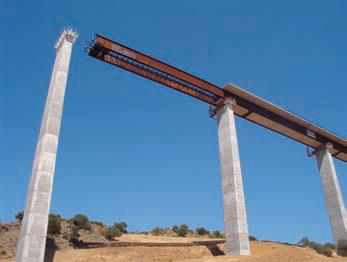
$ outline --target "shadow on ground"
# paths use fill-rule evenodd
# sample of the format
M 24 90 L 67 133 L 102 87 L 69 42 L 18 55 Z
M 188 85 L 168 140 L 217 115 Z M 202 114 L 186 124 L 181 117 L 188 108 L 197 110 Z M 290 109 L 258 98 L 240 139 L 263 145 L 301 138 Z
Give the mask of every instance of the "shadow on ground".
M 206 246 L 210 251 L 213 256 L 221 256 L 226 254 L 215 244 L 211 244 L 213 245 L 206 245 Z
M 44 262 L 53 262 L 54 258 L 57 248 L 56 244 L 54 239 L 48 238 L 46 240 L 46 246 L 45 251 Z
M 146 242 L 142 243 L 124 242 L 109 243 L 91 242 L 76 241 L 72 243 L 72 244 L 75 249 L 89 249 L 107 247 L 112 247 L 121 246 L 125 247 L 132 246 L 140 246 L 163 247 L 168 247 L 173 246 L 171 247 L 184 246 L 204 246 L 209 249 L 209 250 L 213 256 L 220 256 L 226 254 L 219 248 L 217 244 L 224 241 L 207 242 L 183 243 L 156 243 Z M 56 244 L 54 239 L 48 238 L 47 237 L 46 244 L 45 257 L 44 262 L 53 262 L 55 255 L 56 251 L 58 248 Z

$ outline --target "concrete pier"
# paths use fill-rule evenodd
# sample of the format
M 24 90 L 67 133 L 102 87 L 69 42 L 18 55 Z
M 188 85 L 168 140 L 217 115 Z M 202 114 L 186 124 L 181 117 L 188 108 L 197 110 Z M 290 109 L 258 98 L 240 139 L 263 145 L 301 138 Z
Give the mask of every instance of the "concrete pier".
M 347 241 L 347 213 L 345 207 L 343 198 L 340 187 L 338 181 L 335 168 L 330 150 L 331 146 L 327 144 L 325 147 L 316 153 L 317 162 L 319 169 L 324 192 L 330 223 L 331 228 L 335 244 L 337 248 L 342 241 Z
M 33 165 L 32 172 L 20 235 L 17 249 L 16 260 L 18 262 L 30 261 L 40 262 L 44 260 L 45 247 L 52 189 L 59 135 L 63 106 L 65 91 L 72 48 L 73 44 L 78 34 L 70 29 L 64 30 L 56 44 L 56 56 L 48 93 L 43 116 Z
M 218 109 L 217 113 L 218 123 L 218 133 L 220 156 L 224 210 L 224 226 L 226 241 L 226 255 L 250 255 L 250 250 L 248 229 L 245 205 L 242 179 L 240 162 L 237 138 L 233 109 L 232 108 L 232 100 L 227 100 L 224 106 Z

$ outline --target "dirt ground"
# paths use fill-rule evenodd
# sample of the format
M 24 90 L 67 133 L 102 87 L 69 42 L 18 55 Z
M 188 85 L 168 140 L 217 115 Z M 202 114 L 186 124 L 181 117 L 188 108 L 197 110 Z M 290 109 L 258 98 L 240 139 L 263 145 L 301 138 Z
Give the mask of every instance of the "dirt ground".
M 268 242 L 260 242 L 256 241 L 251 243 L 251 248 L 252 256 L 248 257 L 238 257 L 214 256 L 210 249 L 204 246 L 182 247 L 119 247 L 105 248 L 90 250 L 68 250 L 56 253 L 54 261 L 63 262 L 72 261 L 84 262 L 119 261 L 134 261 L 143 262 L 156 261 L 160 262 L 179 261 L 185 261 L 196 262 L 200 261 L 207 262 L 241 261 L 268 262 L 326 262 L 324 261 L 338 262 L 347 261 L 347 258 L 328 258 L 318 254 L 313 250 L 291 246 L 283 244 Z M 220 244 L 219 248 L 223 251 L 225 246 Z
M 330 258 L 320 255 L 310 249 L 272 242 L 251 241 L 251 248 L 252 256 L 246 257 L 227 257 L 223 255 L 224 251 L 224 244 L 205 246 L 174 246 L 180 243 L 184 244 L 204 240 L 200 238 L 190 238 L 166 237 L 147 235 L 126 234 L 119 238 L 117 243 L 135 243 L 137 246 L 118 246 L 87 249 L 66 249 L 56 251 L 53 257 L 53 262 L 106 262 L 117 261 L 121 262 L 126 261 L 147 262 L 151 261 L 160 262 L 188 261 L 191 262 L 219 262 L 236 261 L 267 262 L 340 262 L 344 261 L 347 262 L 347 258 L 338 257 Z M 141 246 L 141 243 L 152 243 L 153 246 Z M 155 246 L 156 245 L 172 243 L 173 246 Z M 12 262 L 13 258 L 1 260 L 1 261 Z M 208 242 L 212 239 L 204 239 Z

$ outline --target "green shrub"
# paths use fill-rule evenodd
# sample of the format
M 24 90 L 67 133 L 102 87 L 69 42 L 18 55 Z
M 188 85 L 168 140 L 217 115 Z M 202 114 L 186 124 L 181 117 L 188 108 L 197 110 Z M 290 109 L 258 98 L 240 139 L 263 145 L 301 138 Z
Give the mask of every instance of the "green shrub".
M 332 249 L 325 247 L 322 245 L 318 243 L 313 242 L 312 244 L 311 242 L 310 248 L 314 249 L 317 253 L 324 255 L 328 257 L 331 257 L 333 253 L 332 250 Z
M 128 226 L 126 222 L 123 221 L 121 222 L 114 223 L 113 227 L 115 227 L 119 229 L 121 231 L 119 232 L 126 233 L 127 233 L 127 229 L 126 231 L 127 226 Z
M 90 221 L 90 223 L 97 225 L 101 227 L 102 227 L 106 226 L 102 223 L 104 222 L 99 221 Z
M 60 233 L 61 229 L 61 216 L 56 214 L 51 214 L 49 215 L 48 226 L 47 233 L 51 235 L 56 235 Z
M 224 234 L 223 234 L 218 230 L 214 230 L 216 231 L 212 231 L 212 233 L 208 236 L 211 238 L 224 238 Z
M 249 241 L 256 241 L 257 239 L 255 236 L 249 235 Z
M 107 229 L 104 235 L 108 240 L 113 240 L 114 237 L 120 237 L 123 233 L 127 233 L 127 229 L 126 231 L 127 226 L 128 226 L 126 222 L 122 221 L 123 222 L 117 222 L 112 225 L 112 226 Z
M 172 226 L 172 231 L 176 233 L 178 232 L 179 227 L 177 225 L 173 225 L 175 226 Z
M 333 249 L 335 249 L 335 245 L 332 243 L 325 243 L 324 246 L 325 247 Z
M 178 229 L 176 233 L 177 233 L 177 235 L 181 237 L 185 237 L 189 231 L 189 227 L 185 224 L 182 224 Z
M 19 211 L 21 212 L 16 213 L 15 217 L 20 223 L 23 219 L 24 215 L 24 211 Z
M 71 217 L 70 221 L 78 230 L 82 229 L 87 230 L 91 230 L 91 225 L 89 220 L 87 216 L 82 214 L 77 214 L 72 218 Z
M 328 246 L 323 245 L 309 240 L 308 237 L 303 237 L 298 243 L 299 246 L 312 248 L 313 249 L 318 253 L 324 255 L 328 257 L 331 257 L 333 253 L 333 250 Z
M 114 226 L 111 227 L 109 227 L 105 233 L 105 238 L 109 240 L 113 240 L 115 236 L 116 237 L 120 237 L 122 234 L 123 233 L 119 230 L 120 229 Z
M 76 226 L 72 224 L 70 227 L 69 237 L 68 235 L 68 237 L 70 242 L 73 243 L 77 243 L 79 242 L 79 238 L 80 234 L 79 235 L 79 230 Z
M 197 227 L 195 230 L 195 231 L 197 234 L 202 236 L 205 235 L 209 234 L 209 231 L 207 230 L 203 227 Z

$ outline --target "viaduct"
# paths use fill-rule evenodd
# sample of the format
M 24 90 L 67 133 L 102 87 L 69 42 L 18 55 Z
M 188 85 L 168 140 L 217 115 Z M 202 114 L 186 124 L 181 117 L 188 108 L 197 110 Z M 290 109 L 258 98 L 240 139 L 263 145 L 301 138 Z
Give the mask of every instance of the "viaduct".
M 144 54 L 97 34 L 87 47 L 88 55 L 181 92 L 206 103 L 210 106 L 210 117 L 217 116 L 218 137 L 220 156 L 224 214 L 224 227 L 226 239 L 226 255 L 250 255 L 250 250 L 248 230 L 236 129 L 234 117 L 238 116 L 295 140 L 309 147 L 309 154 L 316 157 L 325 197 L 333 238 L 337 246 L 343 241 L 347 241 L 347 213 L 337 178 L 333 161 L 333 157 L 343 161 L 347 161 L 347 141 L 252 94 L 229 83 L 224 89 Z M 44 258 L 47 229 L 60 127 L 62 115 L 65 91 L 72 49 L 73 44 L 78 36 L 76 31 L 65 28 L 56 44 L 56 56 L 42 120 L 32 171 L 16 257 L 17 262 L 29 261 L 34 262 L 42 262 Z

